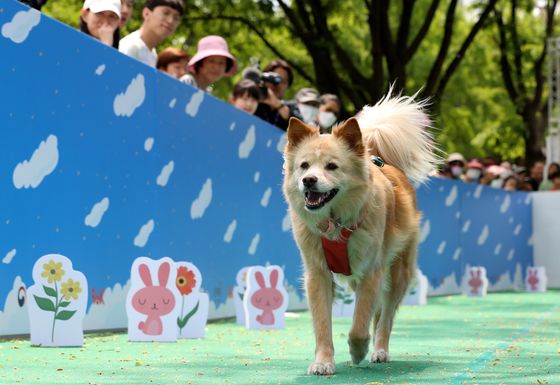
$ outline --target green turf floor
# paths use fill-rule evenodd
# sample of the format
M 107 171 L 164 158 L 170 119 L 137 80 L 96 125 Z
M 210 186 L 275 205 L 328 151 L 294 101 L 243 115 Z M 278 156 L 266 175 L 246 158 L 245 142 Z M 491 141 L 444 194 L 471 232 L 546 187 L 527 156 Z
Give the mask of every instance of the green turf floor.
M 248 331 L 230 321 L 222 321 L 208 324 L 206 339 L 200 340 L 182 340 L 177 343 L 129 343 L 126 334 L 87 335 L 83 348 L 31 348 L 29 340 L 0 340 L 0 384 L 314 384 L 423 384 L 427 385 L 442 384 L 560 384 L 560 291 L 550 291 L 543 294 L 513 293 L 495 293 L 483 298 L 470 298 L 459 296 L 429 298 L 429 305 L 418 307 L 401 307 L 396 321 L 390 349 L 393 362 L 385 364 L 369 364 L 365 362 L 358 366 L 350 365 L 346 342 L 350 319 L 335 319 L 333 332 L 337 375 L 326 377 L 306 376 L 306 369 L 313 357 L 314 341 L 309 312 L 292 314 L 287 320 L 285 330 L 269 331 Z

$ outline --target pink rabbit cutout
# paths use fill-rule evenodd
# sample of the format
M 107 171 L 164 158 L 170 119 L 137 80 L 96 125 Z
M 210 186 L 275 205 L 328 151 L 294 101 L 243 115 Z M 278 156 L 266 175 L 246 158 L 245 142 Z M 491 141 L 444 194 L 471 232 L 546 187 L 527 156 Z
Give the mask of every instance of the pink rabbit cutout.
M 275 319 L 273 311 L 281 307 L 283 303 L 283 295 L 277 288 L 279 274 L 277 270 L 272 270 L 270 274 L 270 282 L 271 286 L 270 288 L 266 287 L 264 277 L 262 273 L 258 271 L 255 274 L 255 278 L 259 286 L 258 290 L 254 292 L 251 298 L 251 303 L 254 307 L 263 311 L 261 315 L 257 315 L 256 320 L 263 325 L 272 325 L 275 323 Z
M 132 299 L 132 305 L 135 310 L 142 314 L 147 314 L 147 320 L 139 322 L 138 327 L 145 335 L 160 335 L 164 332 L 161 317 L 173 311 L 175 304 L 175 297 L 172 291 L 166 287 L 170 272 L 170 265 L 167 261 L 159 265 L 158 274 L 159 286 L 154 286 L 152 282 L 150 271 L 147 265 L 143 263 L 139 265 L 139 274 L 143 282 L 146 287 L 142 288 L 135 293 Z
M 471 293 L 474 294 L 478 294 L 479 290 L 479 289 L 482 285 L 482 281 L 480 277 L 481 275 L 481 271 L 482 270 L 478 269 L 476 271 L 472 270 L 470 271 L 471 277 L 468 283 L 471 288 Z
M 527 281 L 531 287 L 531 290 L 536 291 L 538 287 L 539 279 L 537 275 L 538 274 L 537 269 L 535 269 L 529 268 L 528 274 L 529 274 L 528 280 Z

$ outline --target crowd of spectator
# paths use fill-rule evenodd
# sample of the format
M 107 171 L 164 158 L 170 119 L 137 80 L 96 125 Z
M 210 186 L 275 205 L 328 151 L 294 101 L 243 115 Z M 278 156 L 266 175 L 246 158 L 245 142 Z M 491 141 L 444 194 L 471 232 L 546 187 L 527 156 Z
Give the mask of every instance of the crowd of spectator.
M 174 34 L 180 23 L 185 12 L 185 4 L 183 0 L 143 0 L 142 23 L 141 28 L 121 38 L 121 30 L 130 21 L 135 0 L 85 0 L 79 15 L 80 31 L 147 65 L 155 68 L 183 82 L 211 94 L 214 84 L 223 78 L 235 75 L 238 70 L 237 60 L 230 51 L 227 42 L 223 37 L 215 35 L 206 36 L 199 40 L 196 53 L 191 57 L 183 50 L 173 47 L 167 47 L 157 54 L 157 47 L 167 38 Z M 337 96 L 332 94 L 320 95 L 318 91 L 312 88 L 303 88 L 296 93 L 296 98 L 292 100 L 285 99 L 286 92 L 294 83 L 294 74 L 291 67 L 285 60 L 277 59 L 272 61 L 262 70 L 255 64 L 247 67 L 242 73 L 241 79 L 234 85 L 229 102 L 237 108 L 262 119 L 286 131 L 290 117 L 295 117 L 320 128 L 321 132 L 328 132 L 340 117 L 341 111 L 341 103 Z M 39 10 L 48 0 L 19 0 Z
M 211 94 L 214 84 L 223 78 L 235 75 L 238 70 L 237 59 L 233 56 L 225 39 L 216 35 L 206 36 L 199 40 L 196 53 L 190 59 L 187 52 L 174 47 L 167 47 L 158 54 L 156 48 L 168 37 L 174 34 L 186 9 L 183 0 L 145 0 L 142 12 L 143 23 L 139 29 L 121 38 L 120 31 L 130 20 L 135 0 L 85 0 L 79 18 L 81 31 L 106 44 L 114 47 L 120 51 L 185 83 Z M 285 94 L 294 83 L 294 74 L 289 64 L 280 58 L 267 63 L 262 72 L 259 65 L 254 63 L 243 70 L 240 79 L 233 87 L 229 101 L 234 107 L 256 116 L 286 131 L 290 117 L 296 117 L 319 128 L 322 133 L 329 132 L 340 118 L 342 108 L 340 99 L 334 94 L 320 94 L 315 88 L 302 88 L 296 92 L 294 100 L 285 100 Z M 512 191 L 560 190 L 560 167 L 558 163 L 550 163 L 545 174 L 545 161 L 536 161 L 528 168 L 507 162 L 498 163 L 492 158 L 466 160 L 461 153 L 451 153 L 440 171 L 433 174 L 438 177 L 461 180 L 467 183 L 475 183 Z M 47 0 L 19 0 L 40 10 Z
M 474 183 L 484 185 L 495 188 L 502 188 L 507 191 L 560 191 L 560 164 L 555 162 L 549 163 L 546 168 L 543 160 L 534 161 L 528 168 L 506 161 L 499 163 L 495 160 L 491 158 L 466 160 L 462 154 L 457 152 L 449 154 L 442 168 L 435 176 L 450 179 L 461 180 L 467 183 Z

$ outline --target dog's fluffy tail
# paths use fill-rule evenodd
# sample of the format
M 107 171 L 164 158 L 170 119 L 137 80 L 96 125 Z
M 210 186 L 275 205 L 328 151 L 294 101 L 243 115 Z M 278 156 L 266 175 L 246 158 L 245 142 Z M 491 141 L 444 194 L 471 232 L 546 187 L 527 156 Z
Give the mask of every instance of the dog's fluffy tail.
M 374 106 L 365 106 L 357 117 L 363 136 L 364 142 L 371 155 L 380 156 L 386 163 L 403 171 L 413 182 L 421 183 L 426 180 L 430 172 L 434 170 L 439 162 L 432 136 L 429 131 L 431 127 L 431 120 L 425 112 L 426 101 L 415 102 L 415 97 L 403 96 L 391 97 L 392 90 Z

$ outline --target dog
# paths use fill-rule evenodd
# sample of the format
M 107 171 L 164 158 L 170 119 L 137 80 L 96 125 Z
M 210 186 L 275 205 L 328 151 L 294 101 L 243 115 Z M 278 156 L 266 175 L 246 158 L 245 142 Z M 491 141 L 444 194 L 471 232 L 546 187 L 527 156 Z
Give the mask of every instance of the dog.
M 288 204 L 293 234 L 303 259 L 305 288 L 313 323 L 316 343 L 315 358 L 308 369 L 308 374 L 331 375 L 335 373 L 331 318 L 335 279 L 348 282 L 356 294 L 356 304 L 348 339 L 350 356 L 354 364 L 358 364 L 366 357 L 370 341 L 369 324 L 373 326 L 374 343 L 370 362 L 389 362 L 389 341 L 395 313 L 415 274 L 420 220 L 413 183 L 423 183 L 439 161 L 433 139 L 429 132 L 432 123 L 425 112 L 427 101 L 416 102 L 414 97 L 402 96 L 392 97 L 390 92 L 376 105 L 364 107 L 359 114 L 334 128 L 332 134 L 320 134 L 319 129 L 308 125 L 295 118 L 290 118 L 284 155 L 282 190 Z

